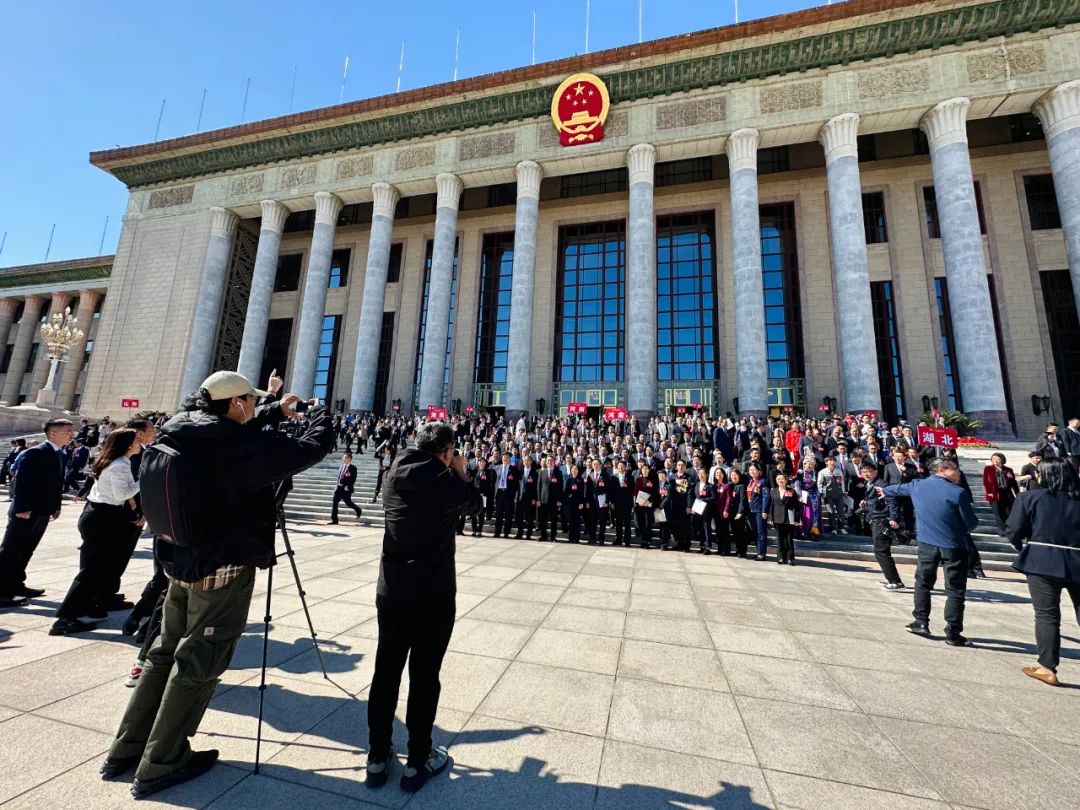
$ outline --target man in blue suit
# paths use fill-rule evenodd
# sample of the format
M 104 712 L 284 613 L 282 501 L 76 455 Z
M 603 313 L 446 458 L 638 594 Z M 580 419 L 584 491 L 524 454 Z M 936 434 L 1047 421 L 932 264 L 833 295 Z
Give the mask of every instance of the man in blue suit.
M 73 487 L 78 488 L 78 476 L 86 466 L 89 460 L 90 452 L 88 447 L 86 447 L 83 439 L 76 437 L 74 450 L 71 452 L 70 457 L 67 463 L 65 480 L 63 490 L 66 492 Z
M 8 516 L 8 522 L 0 550 L 0 608 L 24 604 L 27 599 L 43 595 L 45 591 L 25 586 L 26 568 L 50 521 L 59 517 L 67 461 L 63 448 L 71 442 L 74 434 L 74 424 L 66 419 L 53 419 L 44 423 L 45 441 L 25 451 L 21 456 Z

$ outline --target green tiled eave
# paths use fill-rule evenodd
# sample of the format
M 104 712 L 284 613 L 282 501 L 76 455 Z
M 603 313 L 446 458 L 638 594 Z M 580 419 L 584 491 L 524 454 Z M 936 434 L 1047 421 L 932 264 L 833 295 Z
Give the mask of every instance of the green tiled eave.
M 28 286 L 61 284 L 61 283 L 89 281 L 110 277 L 112 268 L 111 264 L 98 266 L 64 269 L 35 273 L 25 273 L 13 275 L 0 275 L 0 289 L 5 289 Z
M 951 9 L 714 55 L 612 73 L 599 72 L 608 85 L 613 104 L 696 89 L 707 88 L 946 46 L 1080 22 L 1080 0 L 1001 0 Z M 396 141 L 545 116 L 550 113 L 550 101 L 558 83 L 548 86 L 427 108 L 389 116 L 281 136 L 142 163 L 107 169 L 131 188 L 238 169 L 254 165 L 360 148 Z

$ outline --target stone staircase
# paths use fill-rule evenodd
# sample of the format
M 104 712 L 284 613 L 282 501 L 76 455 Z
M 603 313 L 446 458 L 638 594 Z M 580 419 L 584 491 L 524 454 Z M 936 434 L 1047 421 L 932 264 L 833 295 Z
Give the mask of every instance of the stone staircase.
M 323 461 L 294 478 L 294 488 L 285 501 L 286 516 L 290 521 L 305 522 L 327 522 L 331 516 L 333 494 L 341 464 L 342 452 L 332 452 Z M 370 502 L 375 490 L 378 471 L 377 459 L 370 451 L 362 455 L 354 455 L 353 463 L 357 468 L 357 479 L 353 495 L 353 502 L 364 511 L 360 519 L 355 518 L 352 511 L 342 503 L 339 508 L 339 520 L 342 525 L 357 526 L 367 528 L 381 528 L 384 524 L 381 496 L 374 504 Z

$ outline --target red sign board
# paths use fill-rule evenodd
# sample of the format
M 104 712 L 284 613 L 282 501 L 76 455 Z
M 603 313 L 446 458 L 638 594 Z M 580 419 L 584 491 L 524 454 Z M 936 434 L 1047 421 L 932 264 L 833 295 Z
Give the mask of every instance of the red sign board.
M 140 400 L 132 398 L 123 398 L 121 401 L 121 408 L 138 408 L 140 405 Z
M 588 408 L 587 403 L 581 402 L 570 402 L 567 407 L 567 411 L 568 415 L 586 415 L 588 412 Z
M 628 412 L 626 408 L 622 407 L 609 407 L 605 409 L 605 420 L 609 422 L 620 421 L 624 421 L 628 419 Z
M 428 406 L 428 419 L 441 421 L 447 419 L 447 409 L 442 407 L 432 406 Z
M 956 448 L 958 445 L 958 434 L 957 430 L 949 428 L 934 428 L 923 425 L 919 425 L 917 431 L 917 437 L 920 445 L 948 448 Z
M 676 408 L 676 413 L 680 415 L 684 415 L 687 411 L 686 407 L 680 406 Z
M 472 414 L 475 410 L 474 406 L 470 404 L 470 405 L 465 406 L 465 412 L 468 414 Z
M 702 403 L 698 402 L 692 403 L 691 407 L 695 410 L 702 410 Z
M 610 106 L 608 90 L 603 80 L 593 74 L 584 72 L 572 75 L 562 82 L 553 96 L 551 104 L 551 117 L 560 137 L 560 142 L 563 147 L 598 142 L 604 138 L 604 124 L 607 118 Z

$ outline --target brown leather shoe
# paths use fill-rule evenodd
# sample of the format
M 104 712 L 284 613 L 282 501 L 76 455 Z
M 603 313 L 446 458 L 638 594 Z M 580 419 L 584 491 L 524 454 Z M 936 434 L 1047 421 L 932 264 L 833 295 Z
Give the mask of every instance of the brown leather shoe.
M 1026 675 L 1034 679 L 1038 680 L 1055 687 L 1061 685 L 1055 673 L 1040 667 L 1025 666 L 1021 669 Z

